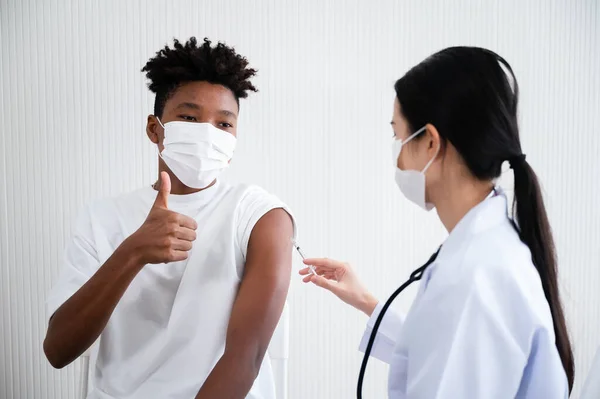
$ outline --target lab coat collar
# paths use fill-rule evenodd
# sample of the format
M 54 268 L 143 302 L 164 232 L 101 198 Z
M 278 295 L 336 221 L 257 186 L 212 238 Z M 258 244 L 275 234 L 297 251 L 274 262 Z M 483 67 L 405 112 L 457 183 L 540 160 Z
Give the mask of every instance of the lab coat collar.
M 468 242 L 470 237 L 489 229 L 509 220 L 507 204 L 507 198 L 502 188 L 496 187 L 493 193 L 483 201 L 470 210 L 460 221 L 450 233 L 448 237 L 442 246 L 438 257 L 438 261 L 445 261 L 453 258 L 454 254 L 458 253 L 464 244 Z

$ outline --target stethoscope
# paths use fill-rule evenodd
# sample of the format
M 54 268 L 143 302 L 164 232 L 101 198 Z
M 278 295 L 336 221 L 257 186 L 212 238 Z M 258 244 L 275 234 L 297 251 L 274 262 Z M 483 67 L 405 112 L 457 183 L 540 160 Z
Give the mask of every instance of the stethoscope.
M 369 338 L 362 362 L 357 384 L 357 398 L 362 399 L 362 387 L 367 365 L 378 330 L 384 316 L 391 304 L 403 290 L 413 283 L 421 279 L 426 268 L 432 264 L 436 259 L 441 249 L 441 246 L 430 258 L 426 263 L 412 272 L 409 279 L 404 283 L 395 291 L 384 304 L 376 320 Z M 495 186 L 486 199 L 499 195 L 501 191 L 497 188 Z
M 424 270 L 435 261 L 441 248 L 441 246 L 430 258 L 426 263 L 412 272 L 409 279 L 398 288 L 388 299 L 383 306 L 376 320 L 369 338 L 362 362 L 357 384 L 357 398 L 362 399 L 362 387 L 367 365 L 378 330 L 385 314 L 391 304 L 402 291 L 414 282 L 418 281 L 422 278 Z

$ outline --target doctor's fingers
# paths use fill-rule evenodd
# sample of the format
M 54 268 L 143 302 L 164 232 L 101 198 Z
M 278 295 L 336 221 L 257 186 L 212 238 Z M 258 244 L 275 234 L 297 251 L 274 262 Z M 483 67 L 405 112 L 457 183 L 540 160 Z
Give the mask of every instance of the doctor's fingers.
M 337 283 L 337 278 L 335 274 L 336 273 L 332 273 L 328 272 L 326 273 L 318 274 L 322 277 L 326 279 L 336 281 Z M 312 278 L 314 275 L 312 274 L 308 274 L 310 275 L 305 276 L 302 281 L 306 283 L 311 282 Z
M 326 289 L 334 294 L 339 297 L 339 296 L 343 289 L 334 279 L 328 279 L 322 276 L 316 276 L 312 275 L 310 281 L 314 284 L 322 288 Z
M 337 269 L 341 268 L 345 269 L 349 267 L 348 263 L 332 259 L 326 258 L 308 258 L 304 260 L 304 264 L 313 266 L 318 267 L 323 267 L 329 269 Z
M 321 267 L 317 267 L 314 267 L 316 273 L 320 275 L 321 275 L 327 272 L 334 272 L 334 270 Z M 308 267 L 301 269 L 299 272 L 300 275 L 304 275 L 311 274 L 311 270 L 310 267 Z

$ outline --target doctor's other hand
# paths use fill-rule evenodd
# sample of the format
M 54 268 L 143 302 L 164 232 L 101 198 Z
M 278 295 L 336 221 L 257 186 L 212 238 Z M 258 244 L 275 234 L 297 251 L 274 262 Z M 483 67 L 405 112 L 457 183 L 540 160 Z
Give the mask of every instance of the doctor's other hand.
M 352 268 L 348 263 L 326 258 L 313 258 L 304 260 L 304 264 L 313 266 L 318 276 L 312 274 L 309 267 L 300 270 L 299 274 L 305 276 L 303 280 L 306 283 L 311 282 L 318 286 L 328 290 L 337 296 L 339 299 L 370 316 L 373 312 L 378 303 L 378 301 L 363 285 Z
M 192 244 L 196 237 L 197 224 L 195 220 L 187 216 L 168 210 L 168 198 L 171 188 L 171 182 L 168 173 L 161 172 L 158 191 L 156 199 L 146 219 L 140 228 L 124 241 L 124 245 L 133 253 L 138 255 L 141 264 L 156 264 L 174 262 L 187 259 L 188 253 L 192 248 Z

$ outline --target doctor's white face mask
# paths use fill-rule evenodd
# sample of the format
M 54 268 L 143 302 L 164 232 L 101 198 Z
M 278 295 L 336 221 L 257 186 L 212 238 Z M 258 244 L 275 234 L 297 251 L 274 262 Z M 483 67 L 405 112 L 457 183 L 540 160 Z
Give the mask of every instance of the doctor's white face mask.
M 425 174 L 435 159 L 439 151 L 439 147 L 434 156 L 426 165 L 422 171 L 412 170 L 401 170 L 397 165 L 400 154 L 403 146 L 426 129 L 426 127 L 423 127 L 410 136 L 404 141 L 395 139 L 392 146 L 393 158 L 395 173 L 395 180 L 397 185 L 405 197 L 409 200 L 427 211 L 433 210 L 434 206 L 433 204 L 426 202 L 426 179 Z
M 192 188 L 201 189 L 210 185 L 229 165 L 229 161 L 232 159 L 237 139 L 232 135 L 215 127 L 209 123 L 199 123 L 179 121 L 175 121 L 164 124 L 157 118 L 164 130 L 163 151 L 159 154 L 169 168 L 183 184 Z

